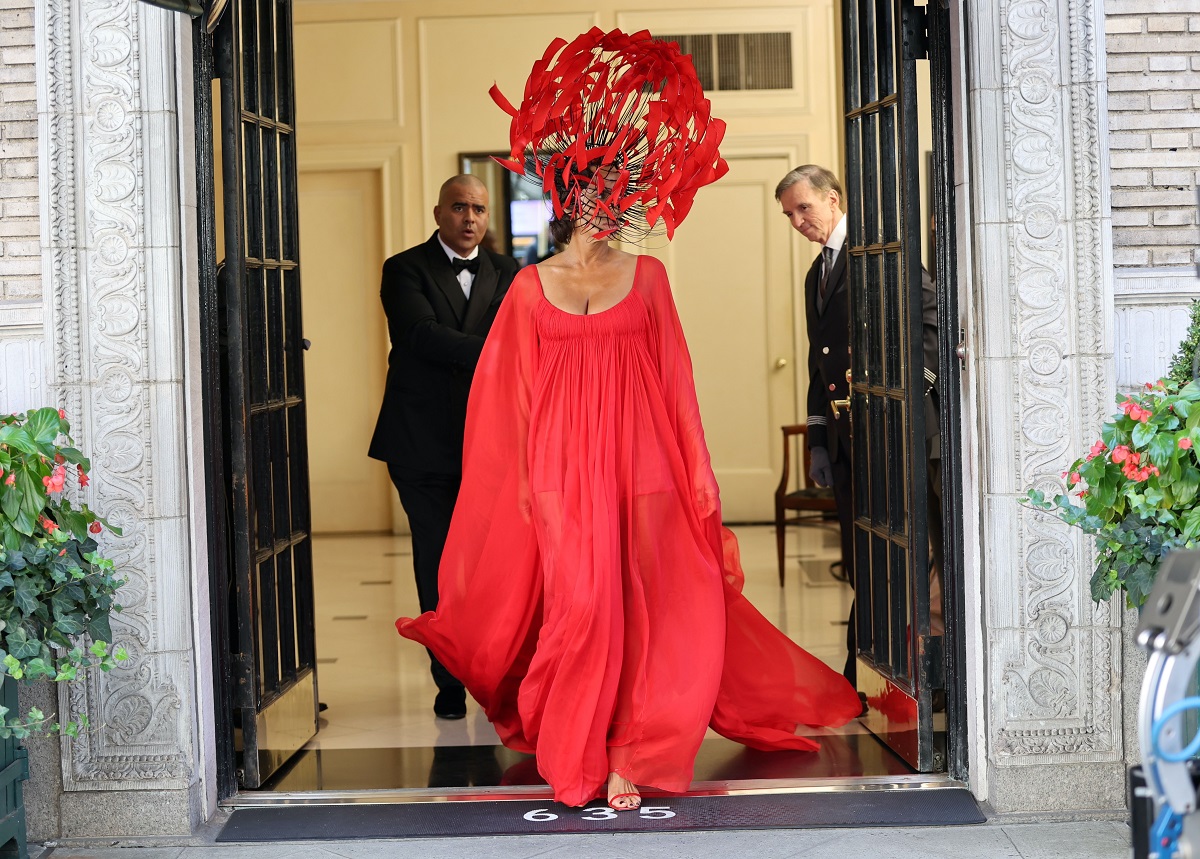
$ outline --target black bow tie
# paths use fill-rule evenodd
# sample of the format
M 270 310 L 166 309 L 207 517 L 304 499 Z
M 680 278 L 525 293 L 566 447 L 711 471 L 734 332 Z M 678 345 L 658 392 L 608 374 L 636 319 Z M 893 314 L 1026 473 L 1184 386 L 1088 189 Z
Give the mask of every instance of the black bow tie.
M 468 259 L 455 258 L 451 260 L 452 265 L 456 276 L 464 270 L 466 270 L 474 274 L 478 273 L 480 265 L 480 257 L 476 256 L 474 259 L 466 260 Z

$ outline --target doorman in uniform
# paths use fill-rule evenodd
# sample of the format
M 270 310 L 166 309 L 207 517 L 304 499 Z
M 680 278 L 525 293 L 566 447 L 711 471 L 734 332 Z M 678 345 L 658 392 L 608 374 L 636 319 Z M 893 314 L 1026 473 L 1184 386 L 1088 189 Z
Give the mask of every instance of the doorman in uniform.
M 841 209 L 844 194 L 838 178 L 826 168 L 809 164 L 790 171 L 777 185 L 775 196 L 790 224 L 808 240 L 822 247 L 820 253 L 809 270 L 805 282 L 805 304 L 809 350 L 808 363 L 810 376 L 807 400 L 807 439 L 811 461 L 810 478 L 819 486 L 833 488 L 839 519 L 843 573 L 849 575 L 853 569 L 852 480 L 849 415 L 845 409 L 836 417 L 830 403 L 850 396 L 846 373 L 850 366 L 849 341 L 849 296 L 846 284 L 847 258 L 845 251 L 847 221 Z M 848 631 L 848 656 L 843 675 L 853 684 L 857 684 L 853 616 Z
M 477 177 L 460 174 L 443 183 L 433 214 L 438 228 L 429 240 L 388 259 L 383 266 L 381 298 L 387 319 L 391 346 L 384 398 L 368 456 L 385 462 L 410 524 L 415 575 L 421 612 L 432 611 L 438 603 L 438 569 L 460 484 L 467 401 L 473 373 L 491 324 L 518 267 L 515 260 L 479 247 L 489 226 L 488 190 Z M 430 654 L 431 672 L 438 689 L 434 704 L 435 715 L 448 719 L 462 718 L 466 714 L 464 686 Z
M 848 575 L 853 571 L 853 523 L 851 442 L 849 412 L 840 406 L 836 415 L 832 403 L 849 398 L 850 330 L 846 243 L 847 221 L 841 209 L 844 194 L 835 173 L 816 165 L 804 165 L 789 172 L 776 187 L 776 198 L 792 226 L 810 241 L 821 246 L 821 252 L 807 273 L 805 284 L 806 322 L 809 342 L 808 443 L 811 461 L 810 477 L 818 486 L 833 488 L 839 519 L 843 571 Z M 938 350 L 936 293 L 931 279 L 923 271 L 922 296 L 923 345 L 925 366 L 927 454 L 939 450 L 936 403 L 931 396 L 937 380 Z M 848 625 L 845 676 L 854 686 L 857 682 L 855 613 L 852 605 Z M 936 557 L 940 560 L 940 503 L 935 511 L 931 492 L 930 522 L 936 521 Z

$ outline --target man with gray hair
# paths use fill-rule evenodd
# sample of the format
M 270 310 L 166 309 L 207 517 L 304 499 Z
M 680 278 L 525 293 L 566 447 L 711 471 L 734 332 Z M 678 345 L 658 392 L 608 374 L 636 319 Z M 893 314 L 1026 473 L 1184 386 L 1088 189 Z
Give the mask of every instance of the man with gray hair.
M 822 249 L 809 270 L 805 282 L 806 321 L 809 344 L 808 368 L 810 376 L 807 400 L 807 439 L 811 461 L 810 478 L 817 486 L 833 488 L 840 526 L 843 573 L 849 578 L 853 567 L 852 474 L 849 414 L 843 411 L 836 415 L 829 403 L 849 397 L 849 386 L 846 376 L 850 366 L 849 343 L 849 296 L 846 282 L 847 262 L 845 249 L 847 222 L 841 208 L 844 192 L 835 174 L 819 165 L 807 164 L 790 171 L 779 183 L 774 194 L 791 226 Z M 853 616 L 848 631 L 848 656 L 843 675 L 853 684 L 857 683 Z

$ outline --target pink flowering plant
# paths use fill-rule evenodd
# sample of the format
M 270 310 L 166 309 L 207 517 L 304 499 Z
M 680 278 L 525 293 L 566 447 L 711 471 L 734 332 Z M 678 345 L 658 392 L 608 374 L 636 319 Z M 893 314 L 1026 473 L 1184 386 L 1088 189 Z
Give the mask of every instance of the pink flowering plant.
M 1170 550 L 1200 546 L 1200 459 L 1200 384 L 1194 381 L 1184 384 L 1162 379 L 1118 400 L 1119 411 L 1103 428 L 1101 438 L 1063 474 L 1067 491 L 1048 500 L 1040 490 L 1029 490 L 1027 501 L 1096 537 L 1097 561 L 1091 580 L 1091 595 L 1097 603 L 1124 589 L 1129 607 L 1141 606 L 1147 598 L 1162 559 Z
M 90 462 L 73 444 L 64 411 L 43 407 L 20 414 L 0 415 L 0 681 L 73 681 L 81 670 L 95 667 L 107 671 L 127 656 L 122 648 L 111 648 L 110 614 L 120 609 L 114 596 L 122 581 L 115 576 L 113 562 L 103 556 L 98 541 L 105 532 L 122 533 L 86 505 L 70 498 L 89 483 Z M 64 733 L 75 737 L 86 725 L 86 720 L 62 723 L 34 708 L 22 715 L 0 706 L 0 738 L 23 738 L 34 732 Z

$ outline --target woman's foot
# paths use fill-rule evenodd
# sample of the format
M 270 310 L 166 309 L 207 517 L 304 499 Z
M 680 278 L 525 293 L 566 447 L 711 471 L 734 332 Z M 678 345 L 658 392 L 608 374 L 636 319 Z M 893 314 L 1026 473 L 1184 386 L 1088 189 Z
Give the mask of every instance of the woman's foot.
M 613 809 L 618 811 L 639 809 L 641 802 L 641 797 L 636 786 L 631 782 L 614 772 L 609 775 L 607 787 L 608 793 L 608 805 Z

